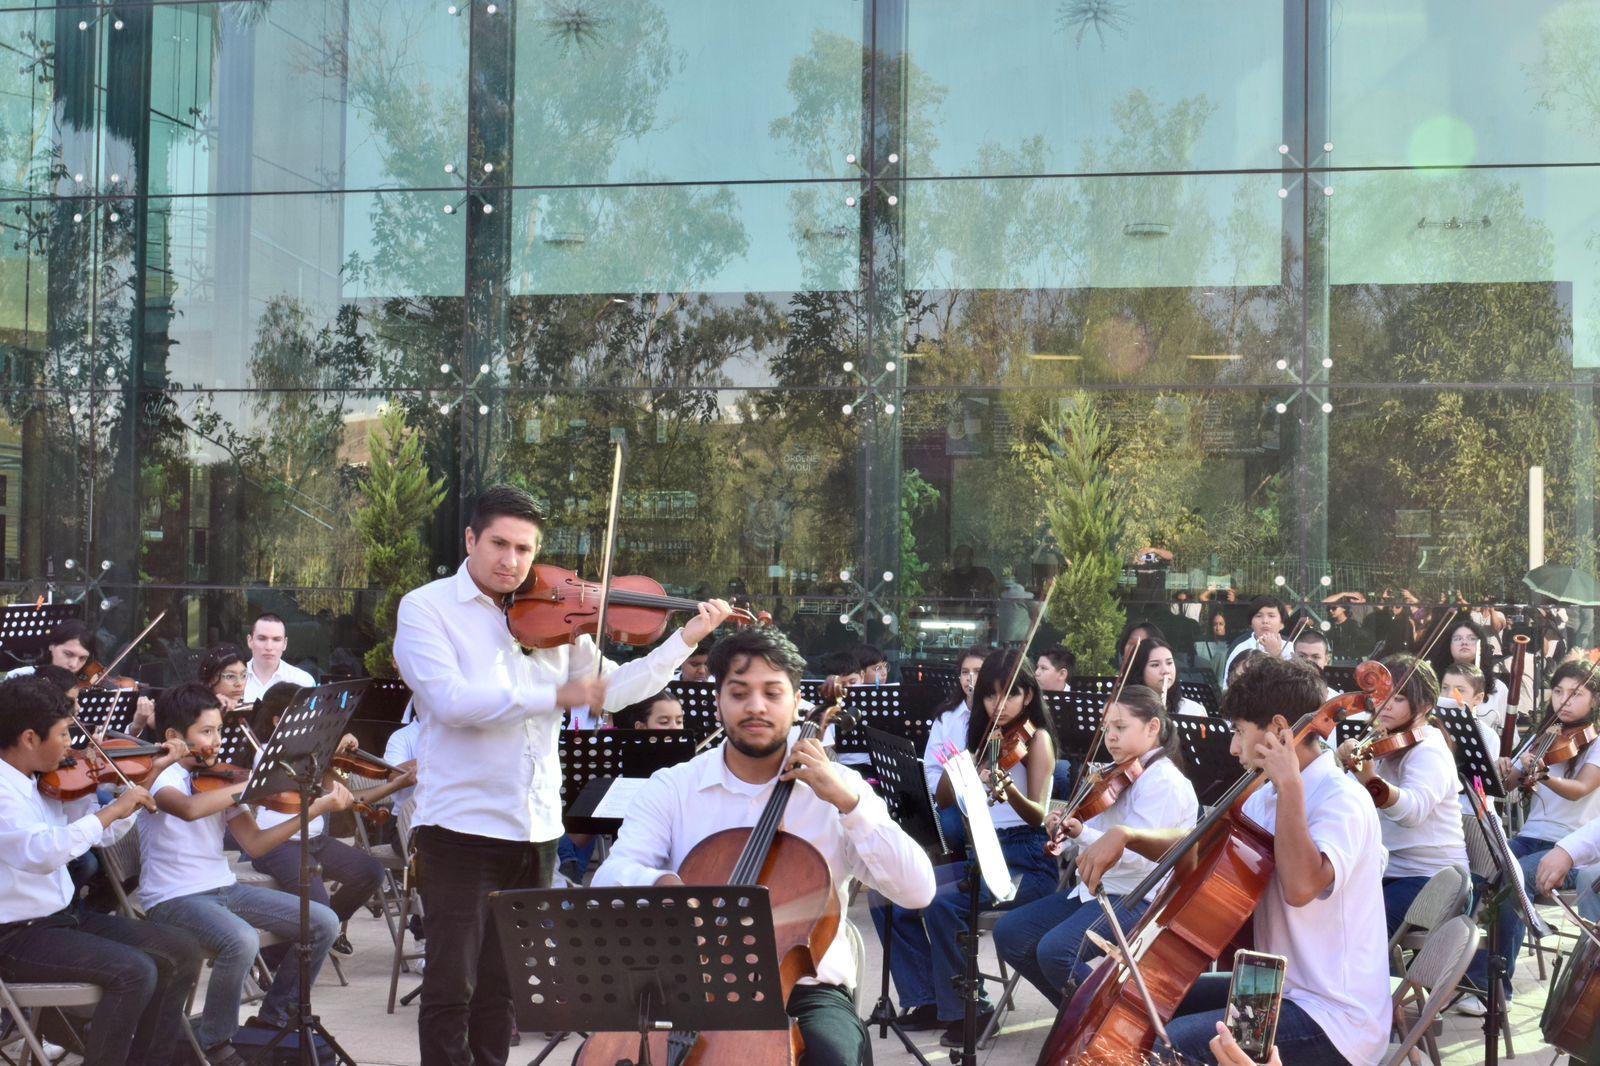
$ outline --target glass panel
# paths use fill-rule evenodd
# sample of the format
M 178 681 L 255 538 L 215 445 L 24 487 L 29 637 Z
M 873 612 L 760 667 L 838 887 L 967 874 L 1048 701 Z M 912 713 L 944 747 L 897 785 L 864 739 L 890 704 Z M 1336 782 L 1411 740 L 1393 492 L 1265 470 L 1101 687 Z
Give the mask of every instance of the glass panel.
M 923 1 L 907 4 L 906 114 L 903 118 L 908 174 L 979 175 L 1195 170 L 1280 166 L 1278 147 L 1286 139 L 1283 109 L 1285 28 L 1283 0 L 1248 0 L 1222 5 L 1154 5 L 1115 0 L 1069 0 L 1056 4 L 955 4 Z
M 1004 384 L 1057 386 L 1081 383 L 1237 383 L 1279 379 L 1278 359 L 1298 360 L 1299 306 L 1292 289 L 1282 284 L 1286 232 L 1298 232 L 1299 193 L 1280 198 L 1278 176 L 1244 176 L 975 180 L 908 183 L 905 187 L 907 346 L 912 384 Z
M 854 289 L 859 284 L 860 208 L 851 202 L 860 192 L 856 183 L 800 185 L 660 186 L 589 189 L 517 190 L 514 195 L 515 227 L 512 250 L 510 288 L 516 294 L 675 292 L 731 293 Z
M 80 173 L 92 187 L 94 179 L 87 164 L 92 160 L 98 117 L 96 8 L 42 8 L 38 10 L 0 11 L 0 196 L 59 191 L 64 194 L 79 186 L 72 176 Z
M 520 185 L 848 177 L 856 172 L 845 156 L 861 153 L 863 84 L 863 5 L 857 0 L 815 0 L 804 5 L 765 0 L 703 0 L 694 4 L 655 2 L 601 3 L 591 2 L 529 6 L 518 11 L 515 42 L 514 175 Z
M 650 575 L 680 595 L 747 593 L 762 606 L 796 597 L 838 596 L 838 572 L 858 565 L 860 503 L 857 488 L 857 428 L 851 420 L 821 417 L 820 394 L 777 390 L 643 393 L 594 390 L 568 394 L 507 391 L 491 397 L 469 443 L 483 485 L 503 480 L 524 485 L 547 505 L 552 519 L 544 541 L 543 560 L 594 576 L 598 573 L 612 466 L 612 441 L 622 436 L 629 446 L 615 573 Z
M 1529 0 L 1511 5 L 1489 0 L 1347 0 L 1327 7 L 1335 13 L 1331 31 L 1331 139 L 1337 148 L 1325 160 L 1335 166 L 1408 165 L 1420 166 L 1513 163 L 1600 162 L 1600 100 L 1595 93 L 1594 72 L 1600 68 L 1600 3 L 1595 0 Z
M 191 194 L 439 186 L 453 183 L 444 165 L 463 166 L 466 138 L 467 17 L 451 17 L 445 4 L 426 0 L 276 0 L 272 3 L 190 4 L 154 7 L 151 12 L 150 193 Z
M 462 214 L 444 214 L 453 199 L 445 193 L 385 192 L 148 200 L 142 382 L 199 389 L 255 386 L 271 388 L 460 387 L 457 377 L 440 367 L 458 363 L 465 262 Z M 133 312 L 124 308 L 102 319 L 115 337 L 115 316 Z
M 1529 594 L 1521 579 L 1528 568 L 1529 467 L 1543 467 L 1545 558 L 1592 573 L 1595 562 L 1596 425 L 1593 387 L 1578 388 L 1429 390 L 1334 389 L 1328 463 L 1330 508 L 1329 553 L 1344 565 L 1369 568 L 1364 580 L 1348 586 L 1367 593 L 1406 587 L 1427 603 L 1445 592 L 1512 603 L 1526 602 Z
M 371 455 L 370 437 L 389 405 L 405 411 L 407 429 L 420 434 L 433 476 L 448 462 L 458 424 L 454 414 L 444 414 L 422 393 L 263 391 L 250 392 L 145 393 L 141 400 L 146 442 L 140 465 L 138 517 L 140 570 L 156 585 L 258 585 L 326 592 L 367 589 L 368 545 L 354 520 L 363 503 L 364 472 Z M 349 607 L 341 591 L 324 605 L 336 613 Z
M 0 581 L 36 581 L 50 575 L 70 584 L 80 574 L 87 552 L 83 521 L 97 483 L 104 477 L 108 414 L 104 404 L 87 392 L 0 390 L 0 528 Z
M 1600 168 L 1533 169 L 1340 174 L 1330 209 L 1330 253 L 1333 378 L 1338 381 L 1559 382 L 1574 380 L 1575 369 L 1600 367 L 1600 198 L 1595 197 Z
M 1149 393 L 1010 389 L 998 392 L 916 391 L 905 396 L 903 439 L 905 547 L 900 563 L 903 595 L 917 598 L 904 639 L 923 648 L 951 647 L 986 641 L 1020 639 L 1027 617 L 1005 602 L 1039 597 L 1047 580 L 1062 568 L 1061 544 L 1048 516 L 1067 480 L 1047 459 L 1051 427 L 1062 427 L 1068 411 L 1085 404 L 1108 436 L 1109 450 L 1092 463 L 1124 508 L 1122 598 L 1130 604 L 1170 604 L 1180 591 L 1192 601 L 1211 588 L 1234 589 L 1245 597 L 1270 585 L 1272 573 L 1281 572 L 1284 518 L 1279 503 L 1292 469 L 1271 392 L 1246 389 Z M 1139 560 L 1148 549 L 1157 555 L 1148 564 Z

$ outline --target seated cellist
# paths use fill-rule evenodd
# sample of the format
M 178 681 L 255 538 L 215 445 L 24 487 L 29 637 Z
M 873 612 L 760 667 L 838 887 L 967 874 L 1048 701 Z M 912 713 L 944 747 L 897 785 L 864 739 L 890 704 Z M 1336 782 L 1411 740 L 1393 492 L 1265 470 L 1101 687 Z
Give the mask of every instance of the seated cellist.
M 1320 707 L 1325 687 L 1314 671 L 1300 663 L 1267 658 L 1238 679 L 1226 692 L 1222 712 L 1236 727 L 1232 751 L 1247 770 L 1261 769 L 1269 781 L 1247 800 L 1242 813 L 1274 835 L 1274 873 L 1253 917 L 1253 949 L 1287 957 L 1285 993 L 1275 1039 L 1285 1062 L 1310 1066 L 1379 1062 L 1388 1043 L 1390 994 L 1381 875 L 1385 860 L 1377 814 L 1366 792 L 1345 774 L 1315 734 L 1295 745 L 1292 724 Z M 1203 975 L 1166 1027 L 1180 1061 L 1214 1062 L 1209 1046 L 1224 1012 L 1230 974 Z M 1157 860 L 1185 831 L 1114 827 L 1082 852 L 1078 871 L 1093 892 L 1127 849 Z
M 755 824 L 780 779 L 799 783 L 783 815 L 783 829 L 811 843 L 826 862 L 843 910 L 849 880 L 854 876 L 906 909 L 926 907 L 936 891 L 933 867 L 917 843 L 891 820 L 884 803 L 854 770 L 828 759 L 817 737 L 790 742 L 799 702 L 798 685 L 805 663 L 795 646 L 774 628 L 761 626 L 742 629 L 715 644 L 707 661 L 717 687 L 718 718 L 727 740 L 687 762 L 656 772 L 633 801 L 612 850 L 593 878 L 594 887 L 683 884 L 676 873 L 693 848 L 715 832 Z M 859 980 L 847 938 L 836 935 L 818 962 L 816 977 L 801 977 L 785 1006 L 804 1036 L 803 1066 L 852 1066 L 871 1061 L 870 1043 L 848 990 Z

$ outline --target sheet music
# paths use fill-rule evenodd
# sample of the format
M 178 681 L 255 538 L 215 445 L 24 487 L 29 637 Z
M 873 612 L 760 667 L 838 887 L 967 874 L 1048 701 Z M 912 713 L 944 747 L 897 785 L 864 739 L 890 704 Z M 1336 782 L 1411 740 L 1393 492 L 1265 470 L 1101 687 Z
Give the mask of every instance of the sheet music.
M 638 778 L 620 777 L 612 780 L 605 794 L 598 803 L 590 816 L 597 819 L 625 819 L 628 811 L 641 790 L 648 782 L 649 778 Z
M 969 752 L 961 751 L 943 763 L 956 795 L 957 802 L 967 819 L 970 839 L 984 883 L 998 902 L 1008 901 L 1014 896 L 1015 890 L 988 808 L 988 793 L 981 780 Z

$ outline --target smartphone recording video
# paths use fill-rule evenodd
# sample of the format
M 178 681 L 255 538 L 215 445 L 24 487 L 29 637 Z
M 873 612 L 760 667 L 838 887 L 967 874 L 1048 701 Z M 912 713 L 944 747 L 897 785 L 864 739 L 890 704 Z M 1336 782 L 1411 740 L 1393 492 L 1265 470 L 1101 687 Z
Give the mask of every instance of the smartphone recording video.
M 1255 1063 L 1265 1064 L 1269 1062 L 1279 1016 L 1286 964 L 1285 956 L 1239 950 L 1235 957 L 1227 1010 L 1227 1024 L 1240 1047 Z

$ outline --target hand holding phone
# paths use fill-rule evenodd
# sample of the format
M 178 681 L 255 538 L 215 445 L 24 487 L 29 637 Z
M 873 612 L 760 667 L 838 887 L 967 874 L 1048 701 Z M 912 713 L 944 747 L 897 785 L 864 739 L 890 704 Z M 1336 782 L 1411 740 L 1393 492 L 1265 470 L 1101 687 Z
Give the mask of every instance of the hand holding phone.
M 1265 1065 L 1271 1061 L 1280 1010 L 1287 959 L 1283 956 L 1249 951 L 1238 951 L 1235 956 L 1226 1012 L 1227 1027 L 1242 1051 L 1253 1063 Z

